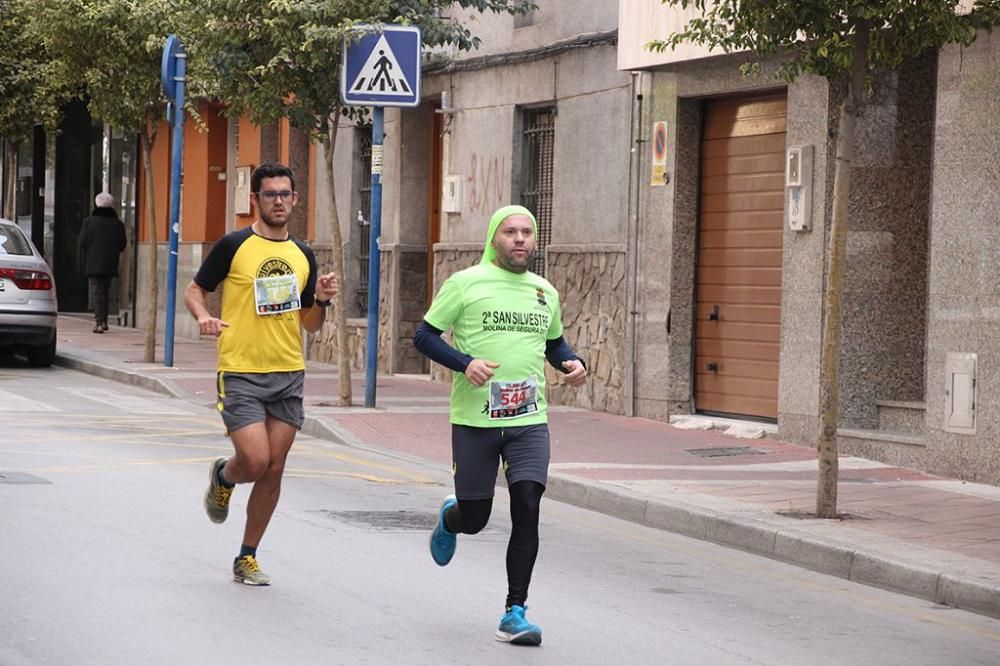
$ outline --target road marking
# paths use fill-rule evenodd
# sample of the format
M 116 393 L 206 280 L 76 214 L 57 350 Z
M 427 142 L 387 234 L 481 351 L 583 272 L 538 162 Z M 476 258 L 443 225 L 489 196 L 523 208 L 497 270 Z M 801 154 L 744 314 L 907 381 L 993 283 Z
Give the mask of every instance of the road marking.
M 157 444 L 146 440 L 167 437 L 177 437 L 208 436 L 218 438 L 223 436 L 216 430 L 180 430 L 161 432 L 134 432 L 112 435 L 103 435 L 84 433 L 76 433 L 72 435 L 64 432 L 55 432 L 47 437 L 38 437 L 33 434 L 23 438 L 5 438 L 5 443 L 9 444 L 28 443 L 32 444 L 54 442 L 68 444 L 108 442 L 129 445 L 141 439 L 144 445 L 185 448 L 219 448 L 210 444 L 202 444 L 198 445 L 174 443 Z
M 30 399 L 18 394 L 7 391 L 0 390 L 0 404 L 5 412 L 12 413 L 37 412 L 60 412 L 61 410 L 49 404 L 35 400 Z
M 288 477 L 303 478 L 328 478 L 332 477 L 349 478 L 361 480 L 387 485 L 426 485 L 431 486 L 437 484 L 431 481 L 418 481 L 411 478 L 397 479 L 353 472 L 342 472 L 318 470 L 290 469 L 286 468 L 284 476 Z
M 110 425 L 119 424 L 123 426 L 134 427 L 138 425 L 147 425 L 154 426 L 165 423 L 174 422 L 190 422 L 208 425 L 216 425 L 221 433 L 223 427 L 218 418 L 202 417 L 190 414 L 166 415 L 157 415 L 157 419 L 151 423 L 148 416 L 123 414 L 119 415 L 82 413 L 63 412 L 48 414 L 31 414 L 24 416 L 17 414 L 0 414 L 0 422 L 7 420 L 14 422 L 18 425 L 29 425 L 37 423 L 52 424 L 54 418 L 75 423 L 92 423 L 96 425 Z
M 93 401 L 107 405 L 121 411 L 137 414 L 150 415 L 181 415 L 190 414 L 188 410 L 180 408 L 178 401 L 166 397 L 161 401 L 156 401 L 129 394 L 119 392 L 108 389 L 90 387 L 86 388 L 65 387 L 56 387 L 62 391 Z
M 130 467 L 154 467 L 168 465 L 202 465 L 215 460 L 216 456 L 206 457 L 202 456 L 151 460 L 120 460 L 103 456 L 83 455 L 71 456 L 76 457 L 109 461 L 104 463 L 53 466 L 32 468 L 30 472 L 50 474 L 57 473 L 91 472 L 121 470 Z M 296 468 L 286 468 L 283 476 L 294 478 L 348 478 L 386 485 L 438 485 L 434 482 L 429 480 L 416 480 L 400 470 L 401 479 L 358 472 Z
M 306 454 L 322 458 L 330 458 L 368 468 L 381 470 L 406 477 L 416 483 L 430 485 L 434 483 L 432 479 L 414 472 L 409 472 L 395 465 L 378 463 L 346 454 L 336 453 L 303 443 L 295 446 L 294 450 L 299 454 Z

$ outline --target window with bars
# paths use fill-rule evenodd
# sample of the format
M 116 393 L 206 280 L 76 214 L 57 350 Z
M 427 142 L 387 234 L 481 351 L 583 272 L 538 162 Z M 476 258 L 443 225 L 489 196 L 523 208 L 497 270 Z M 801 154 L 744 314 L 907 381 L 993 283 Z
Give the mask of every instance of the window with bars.
M 522 154 L 523 158 L 522 179 L 523 186 L 520 195 L 521 203 L 535 214 L 537 224 L 536 253 L 531 270 L 540 275 L 545 275 L 545 249 L 551 240 L 552 222 L 554 128 L 556 112 L 554 106 L 545 108 L 527 109 L 523 111 Z
M 360 172 L 358 195 L 359 195 L 359 206 L 356 220 L 358 227 L 358 263 L 359 276 L 356 296 L 359 312 L 364 316 L 368 311 L 368 280 L 370 253 L 371 188 L 372 182 L 371 168 L 372 154 L 372 130 L 370 126 L 358 127 Z

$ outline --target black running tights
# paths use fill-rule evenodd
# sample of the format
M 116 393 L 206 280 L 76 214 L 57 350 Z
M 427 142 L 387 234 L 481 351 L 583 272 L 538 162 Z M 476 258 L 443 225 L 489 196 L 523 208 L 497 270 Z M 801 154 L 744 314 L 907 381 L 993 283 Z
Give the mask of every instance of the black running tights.
M 508 587 L 507 606 L 517 605 L 524 606 L 527 598 L 528 589 L 539 546 L 538 527 L 540 501 L 545 489 L 543 485 L 532 481 L 521 481 L 509 487 L 512 528 L 506 556 L 506 565 L 508 577 Z M 476 500 L 459 500 L 456 506 L 449 510 L 445 517 L 447 529 L 454 533 L 475 534 L 482 530 L 488 522 L 492 508 L 492 499 Z

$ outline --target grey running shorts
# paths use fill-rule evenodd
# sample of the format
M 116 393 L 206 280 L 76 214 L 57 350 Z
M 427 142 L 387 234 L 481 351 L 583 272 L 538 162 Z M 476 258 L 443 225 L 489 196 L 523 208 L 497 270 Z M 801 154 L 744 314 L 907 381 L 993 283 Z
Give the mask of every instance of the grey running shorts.
M 453 471 L 457 499 L 463 500 L 489 499 L 494 496 L 498 466 L 501 459 L 508 486 L 521 481 L 534 481 L 546 486 L 550 454 L 550 439 L 547 424 L 539 424 L 524 426 L 484 428 L 452 424 Z
M 219 372 L 217 378 L 218 408 L 228 432 L 233 432 L 248 425 L 265 422 L 268 414 L 301 430 L 304 419 L 303 397 L 304 371 L 291 372 L 245 373 Z

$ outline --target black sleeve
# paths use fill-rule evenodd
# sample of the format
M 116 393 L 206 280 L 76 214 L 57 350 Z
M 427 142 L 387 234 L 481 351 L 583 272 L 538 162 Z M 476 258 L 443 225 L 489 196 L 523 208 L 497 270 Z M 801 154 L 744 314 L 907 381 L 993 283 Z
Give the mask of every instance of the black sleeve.
M 124 223 L 119 220 L 118 228 L 118 232 L 120 237 L 119 244 L 120 248 L 120 252 L 125 250 L 127 246 L 127 236 Z
M 578 360 L 586 367 L 586 363 L 574 353 L 571 347 L 565 340 L 563 336 L 558 337 L 558 338 L 546 341 L 546 349 L 545 354 L 547 359 L 551 366 L 563 373 L 567 373 L 567 371 L 562 365 L 563 361 L 574 360 Z
M 251 227 L 246 227 L 245 229 L 225 235 L 215 244 L 201 265 L 193 280 L 197 285 L 206 291 L 213 292 L 223 282 L 230 270 L 232 260 L 241 244 L 253 233 Z
M 456 372 L 464 372 L 473 359 L 470 355 L 463 353 L 449 345 L 441 336 L 443 331 L 432 326 L 427 321 L 422 321 L 415 332 L 413 340 L 416 349 L 433 361 Z
M 309 274 L 305 285 L 300 296 L 301 307 L 313 307 L 315 300 L 315 288 L 317 279 L 318 267 L 314 254 L 310 247 L 297 239 L 293 239 L 296 244 L 306 257 L 309 265 Z

